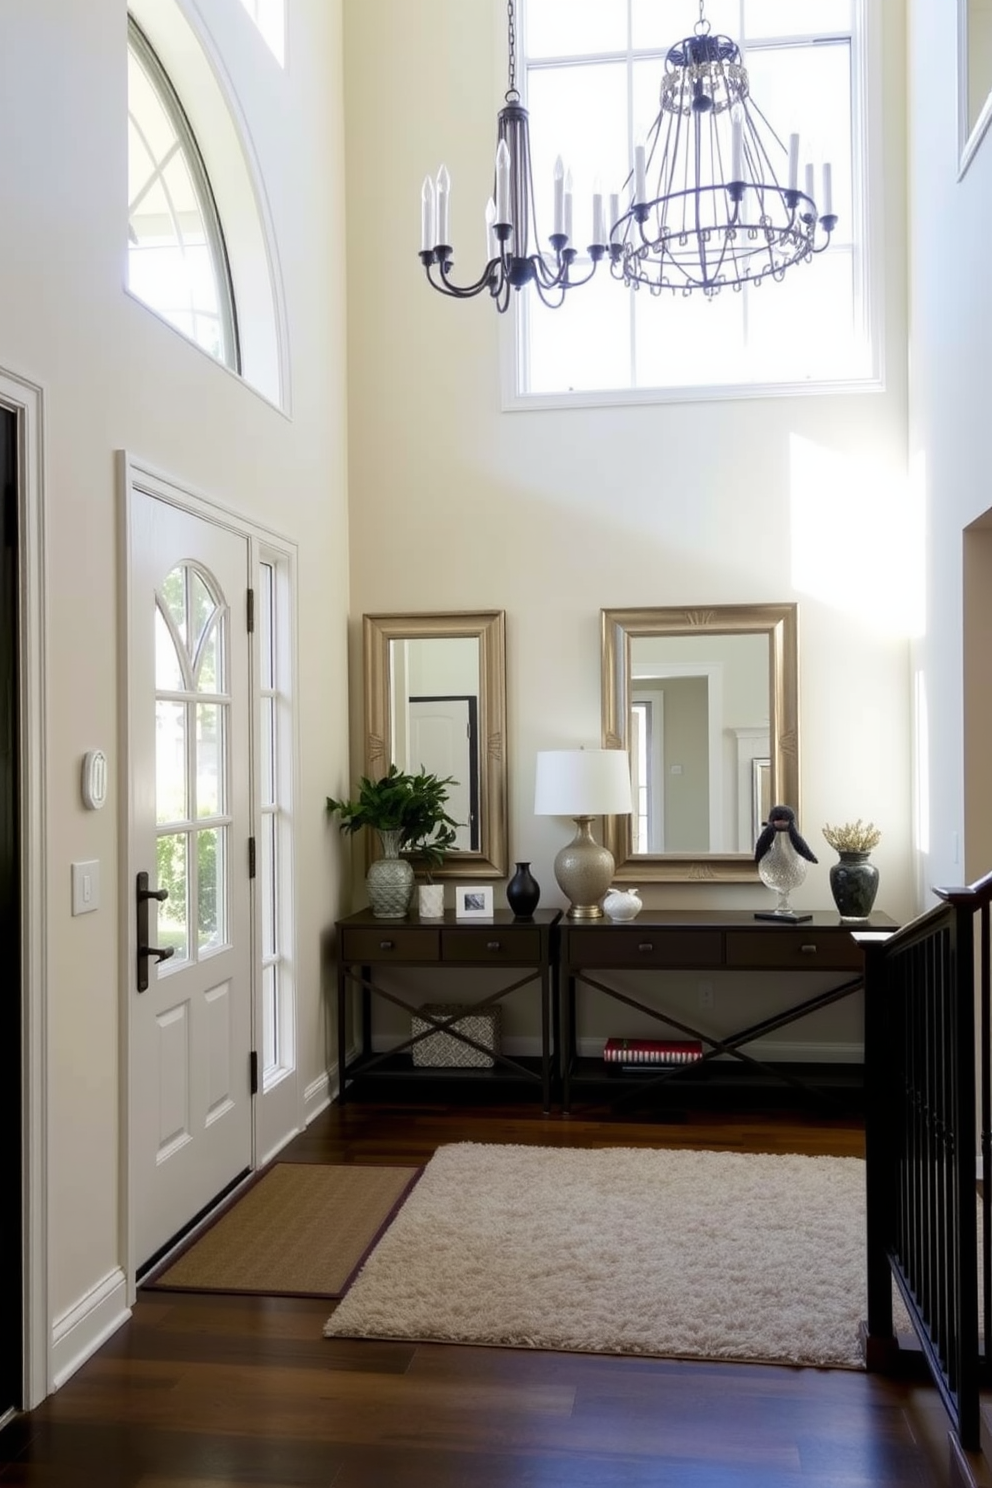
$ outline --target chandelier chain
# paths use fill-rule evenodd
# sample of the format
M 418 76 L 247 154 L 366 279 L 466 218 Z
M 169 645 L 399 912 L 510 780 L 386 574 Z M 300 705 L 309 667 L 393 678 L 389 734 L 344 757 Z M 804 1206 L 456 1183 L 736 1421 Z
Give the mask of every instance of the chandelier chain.
M 515 13 L 515 0 L 508 0 L 507 7 L 508 31 L 508 80 L 507 101 L 513 95 L 520 97 L 515 83 L 516 71 L 516 36 Z

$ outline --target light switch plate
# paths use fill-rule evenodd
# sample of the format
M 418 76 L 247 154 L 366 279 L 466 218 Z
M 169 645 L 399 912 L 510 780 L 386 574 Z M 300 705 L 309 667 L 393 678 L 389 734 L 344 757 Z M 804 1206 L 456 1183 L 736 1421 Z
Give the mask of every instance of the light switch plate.
M 72 863 L 72 916 L 93 912 L 99 908 L 100 892 L 100 864 L 98 860 Z

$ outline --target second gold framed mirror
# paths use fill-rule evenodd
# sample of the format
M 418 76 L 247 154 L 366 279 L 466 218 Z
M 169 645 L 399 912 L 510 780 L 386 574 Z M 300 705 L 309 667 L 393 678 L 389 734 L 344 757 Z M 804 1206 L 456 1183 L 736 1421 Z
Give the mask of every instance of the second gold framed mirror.
M 770 805 L 781 801 L 799 811 L 798 612 L 795 603 L 602 610 L 603 745 L 630 752 L 634 807 L 630 816 L 607 818 L 603 839 L 615 857 L 617 880 L 640 882 L 756 881 L 753 846 Z

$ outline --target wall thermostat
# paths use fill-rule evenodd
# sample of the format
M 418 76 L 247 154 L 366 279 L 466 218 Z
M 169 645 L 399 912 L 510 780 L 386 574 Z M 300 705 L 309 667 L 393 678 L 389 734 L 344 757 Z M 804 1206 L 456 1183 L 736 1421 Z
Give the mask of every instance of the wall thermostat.
M 84 756 L 82 768 L 82 794 L 84 805 L 90 809 L 100 809 L 105 805 L 107 788 L 107 759 L 103 750 L 92 750 Z

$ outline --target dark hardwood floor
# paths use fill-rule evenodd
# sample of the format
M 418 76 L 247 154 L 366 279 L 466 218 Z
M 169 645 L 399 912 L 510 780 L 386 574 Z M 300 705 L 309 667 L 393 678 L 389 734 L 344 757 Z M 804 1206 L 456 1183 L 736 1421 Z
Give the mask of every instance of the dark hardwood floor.
M 867 1488 L 939 1488 L 946 1483 L 946 1419 L 928 1386 L 853 1372 L 605 1357 L 467 1347 L 325 1340 L 321 1332 L 328 1302 L 140 1292 L 133 1317 L 55 1396 L 0 1434 L 0 1483 L 38 1488 L 461 1488 Z M 353 1106 L 330 1108 L 281 1155 L 283 1161 L 421 1164 L 439 1144 L 462 1140 L 588 1146 L 665 1146 L 862 1155 L 860 1123 L 787 1112 L 745 1116 L 687 1113 L 680 1119 L 617 1121 L 606 1111 L 545 1117 L 532 1107 Z

